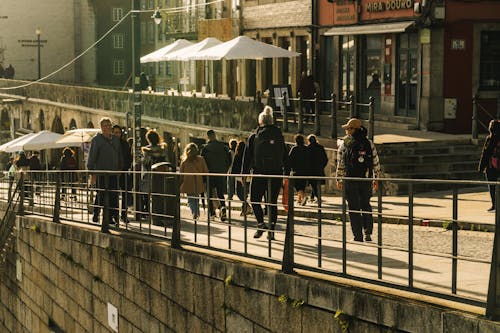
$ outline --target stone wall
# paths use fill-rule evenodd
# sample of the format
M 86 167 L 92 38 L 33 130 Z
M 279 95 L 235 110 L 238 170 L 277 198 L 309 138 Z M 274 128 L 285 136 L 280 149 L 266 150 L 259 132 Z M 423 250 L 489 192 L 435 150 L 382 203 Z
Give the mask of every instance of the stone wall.
M 343 332 L 340 323 L 349 323 L 349 332 L 498 332 L 500 326 L 481 317 L 354 287 L 298 275 L 286 275 L 271 267 L 265 268 L 187 249 L 176 250 L 156 239 L 139 238 L 128 235 L 109 235 L 71 225 L 57 224 L 33 218 L 23 217 L 18 220 L 16 247 L 11 248 L 0 279 L 0 332 L 46 332 L 58 329 L 67 332 L 113 332 L 108 322 L 108 302 L 117 308 L 118 331 L 124 332 Z M 342 310 L 341 320 L 336 320 L 334 315 L 337 310 Z

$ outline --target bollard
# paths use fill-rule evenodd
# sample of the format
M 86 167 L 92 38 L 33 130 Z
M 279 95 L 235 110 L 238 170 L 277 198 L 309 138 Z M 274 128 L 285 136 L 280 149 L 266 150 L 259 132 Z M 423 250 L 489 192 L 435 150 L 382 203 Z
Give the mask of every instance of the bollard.
M 56 181 L 55 194 L 55 198 L 53 216 L 53 222 L 56 223 L 60 223 L 60 208 L 61 188 L 61 173 L 57 172 L 59 173 L 56 173 Z
M 282 267 L 282 272 L 289 274 L 293 273 L 294 263 L 294 195 L 293 178 L 288 178 L 288 210 L 286 226 L 285 238 L 283 254 Z
M 477 115 L 478 117 L 478 112 L 477 107 L 478 109 L 477 103 L 478 105 L 479 94 L 475 93 L 477 94 L 473 95 L 473 100 L 472 127 L 472 139 L 478 139 L 478 127 L 477 120 L 478 122 Z
M 372 96 L 370 96 L 369 99 L 369 139 L 373 141 L 374 137 L 374 106 L 375 98 Z
M 283 130 L 286 132 L 288 132 L 288 117 L 286 105 L 286 101 L 287 93 L 285 92 L 283 92 L 282 102 L 281 106 L 283 118 Z
M 319 102 L 318 95 L 316 92 L 314 95 L 314 101 L 315 119 L 315 134 L 318 136 L 320 136 L 320 117 Z
M 298 133 L 302 134 L 304 132 L 303 127 L 304 126 L 303 122 L 303 118 L 302 101 L 301 93 L 299 91 L 298 96 Z
M 337 109 L 336 96 L 333 92 L 331 95 L 331 111 L 330 109 L 331 115 L 330 114 L 331 122 L 331 138 L 336 140 L 338 135 L 337 130 Z

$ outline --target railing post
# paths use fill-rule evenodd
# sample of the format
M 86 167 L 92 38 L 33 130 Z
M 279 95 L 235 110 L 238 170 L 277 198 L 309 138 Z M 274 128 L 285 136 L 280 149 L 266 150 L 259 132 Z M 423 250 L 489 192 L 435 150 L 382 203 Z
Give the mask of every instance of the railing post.
M 477 120 L 478 114 L 478 108 L 477 103 L 478 105 L 479 94 L 476 93 L 473 97 L 472 124 L 472 139 L 478 139 L 478 122 L 477 124 L 478 118 Z
M 288 178 L 288 206 L 287 223 L 285 235 L 284 249 L 283 251 L 282 270 L 283 272 L 289 274 L 293 273 L 294 263 L 294 207 L 293 178 Z
M 355 112 L 354 97 L 355 96 L 351 95 L 350 94 L 349 99 L 350 114 L 350 118 L 355 118 L 356 116 Z
M 304 130 L 303 129 L 304 124 L 303 123 L 303 116 L 302 103 L 302 99 L 300 91 L 298 94 L 298 133 L 302 134 Z
M 175 211 L 172 232 L 171 247 L 173 248 L 177 248 L 177 249 L 181 248 L 180 228 L 181 224 L 180 209 L 180 202 L 179 179 L 180 175 L 176 173 L 174 177 L 175 189 L 175 196 L 176 194 L 175 201 Z
M 24 201 L 25 197 L 24 178 L 24 172 L 21 171 L 20 173 L 20 177 L 18 185 L 19 192 L 20 197 L 18 211 L 18 215 L 23 216 L 24 214 Z
M 337 139 L 337 134 L 338 136 L 337 129 L 337 109 L 336 96 L 333 92 L 331 95 L 331 106 L 330 110 L 331 114 L 330 113 L 331 121 L 331 138 L 333 139 Z
M 320 126 L 320 111 L 318 105 L 319 107 L 319 101 L 318 94 L 316 93 L 314 94 L 314 98 L 315 124 L 315 134 L 318 136 L 320 136 L 320 131 L 321 133 Z
M 55 194 L 55 198 L 53 216 L 53 222 L 56 223 L 60 223 L 60 208 L 61 188 L 61 173 L 59 172 L 57 173 L 56 174 L 56 181 Z
M 283 122 L 283 131 L 288 132 L 288 117 L 286 103 L 287 93 L 285 92 L 283 92 L 281 108 L 282 108 Z
M 110 199 L 109 194 L 110 196 L 109 187 L 110 183 L 109 178 L 109 174 L 105 173 L 107 174 L 101 175 L 103 174 L 97 176 L 99 180 L 99 178 L 104 179 L 104 189 L 100 188 L 97 189 L 101 191 L 104 190 L 104 203 L 103 203 L 99 201 L 100 206 L 102 203 L 103 207 L 102 210 L 103 214 L 101 231 L 104 232 L 109 232 L 110 214 Z M 99 188 L 103 185 L 101 180 L 101 182 L 97 182 Z
M 369 98 L 369 139 L 373 141 L 374 137 L 374 107 L 375 97 L 371 96 Z
M 500 283 L 498 283 L 498 273 L 500 269 L 500 250 L 499 246 L 500 236 L 500 209 L 495 209 L 495 232 L 493 246 L 491 266 L 490 271 L 486 310 L 486 317 L 492 320 L 496 320 L 500 319 L 500 302 L 497 297 L 500 295 Z M 495 185 L 495 207 L 500 207 L 500 185 Z

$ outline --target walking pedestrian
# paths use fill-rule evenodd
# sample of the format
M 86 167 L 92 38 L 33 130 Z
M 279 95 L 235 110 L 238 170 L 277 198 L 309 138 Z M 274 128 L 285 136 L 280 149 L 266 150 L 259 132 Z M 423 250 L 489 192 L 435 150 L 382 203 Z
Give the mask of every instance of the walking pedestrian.
M 36 195 L 40 195 L 40 191 L 38 183 L 40 182 L 41 178 L 41 174 L 40 172 L 42 169 L 41 163 L 39 157 L 39 152 L 37 151 L 33 151 L 29 159 L 30 172 L 31 171 L 35 171 L 31 173 L 31 178 L 33 185 L 33 190 Z
M 204 158 L 199 155 L 198 146 L 194 143 L 190 143 L 185 147 L 184 152 L 181 158 L 180 173 L 180 193 L 187 193 L 188 203 L 192 216 L 193 220 L 197 220 L 200 216 L 199 197 L 201 193 L 204 193 L 204 184 L 202 175 L 184 175 L 184 173 L 208 173 L 209 171 Z
M 377 178 L 380 171 L 380 167 L 379 160 L 375 146 L 366 136 L 366 130 L 362 128 L 362 121 L 356 118 L 351 118 L 346 124 L 341 127 L 345 129 L 346 134 L 339 148 L 337 158 L 337 178 L 347 177 L 358 178 Z M 372 183 L 367 180 L 347 180 L 337 179 L 337 186 L 340 190 L 344 186 L 349 209 L 349 215 L 351 226 L 355 241 L 363 242 L 363 228 L 365 232 L 365 240 L 370 242 L 373 229 L 372 209 L 370 202 L 372 191 L 376 191 L 378 187 L 378 182 L 374 179 Z
M 247 199 L 249 191 L 249 181 L 248 177 L 238 177 L 234 176 L 230 178 L 233 178 L 235 182 L 236 193 L 240 201 L 242 201 L 241 216 L 246 215 L 251 212 L 251 206 L 248 204 Z M 234 158 L 230 173 L 234 175 L 243 173 L 243 164 L 245 153 L 245 149 L 246 145 L 244 141 L 239 141 L 236 146 Z
M 228 147 L 222 142 L 217 140 L 216 133 L 212 130 L 207 130 L 207 139 L 208 141 L 201 150 L 201 154 L 204 158 L 208 167 L 209 172 L 215 174 L 225 174 L 228 172 L 231 161 L 231 156 Z M 226 193 L 226 185 L 225 183 L 226 177 L 220 176 L 212 176 L 209 177 L 208 192 L 208 204 L 210 216 L 216 216 L 214 204 L 217 200 L 220 207 L 220 212 L 219 216 L 221 221 L 226 221 L 226 211 L 224 194 Z
M 314 134 L 310 134 L 307 138 L 308 143 L 307 148 L 309 152 L 309 156 L 311 163 L 310 176 L 317 177 L 324 177 L 325 175 L 324 170 L 328 162 L 328 158 L 325 151 L 324 147 L 318 143 L 316 136 Z M 320 186 L 326 182 L 322 179 L 318 179 L 310 178 L 309 182 L 311 186 L 311 192 L 310 201 L 314 202 L 315 198 L 320 198 L 319 194 Z
M 76 194 L 76 190 L 73 185 L 76 179 L 77 179 L 76 175 L 77 174 L 73 171 L 78 170 L 78 164 L 74 156 L 74 152 L 70 147 L 65 147 L 62 152 L 62 156 L 60 162 L 60 170 L 63 171 L 63 180 L 64 186 L 62 186 L 62 191 L 61 200 L 65 200 L 66 192 L 66 188 L 69 187 L 71 188 L 71 195 L 69 198 L 76 201 L 77 197 Z
M 19 151 L 17 156 L 14 162 L 17 171 L 16 175 L 25 177 L 24 178 L 24 186 L 23 190 L 25 197 L 29 198 L 30 201 L 32 201 L 32 196 L 31 187 L 28 185 L 29 181 L 29 173 L 28 173 L 30 169 L 29 165 L 29 161 L 24 151 Z
M 122 154 L 123 160 L 122 171 L 119 176 L 119 185 L 121 192 L 121 212 L 120 216 L 123 222 L 128 223 L 127 210 L 130 199 L 127 197 L 131 197 L 131 192 L 133 185 L 133 180 L 129 172 L 131 168 L 133 159 L 130 147 L 124 135 L 124 131 L 122 129 L 119 125 L 115 124 L 112 129 L 113 135 L 118 138 L 120 143 Z
M 289 153 L 288 160 L 288 165 L 285 174 L 288 175 L 290 174 L 294 176 L 308 176 L 310 173 L 310 168 L 311 160 L 308 149 L 306 148 L 305 143 L 304 136 L 300 134 L 296 134 L 294 140 L 296 144 L 292 147 Z M 305 190 L 307 182 L 307 178 L 298 178 L 294 180 L 294 187 L 297 192 L 298 205 L 299 204 L 303 206 L 307 203 L 307 198 L 305 194 Z
M 258 120 L 259 127 L 249 137 L 245 155 L 244 168 L 245 174 L 250 173 L 250 169 L 254 174 L 265 175 L 283 175 L 287 160 L 286 146 L 282 132 L 274 123 L 273 116 L 273 109 L 267 105 L 259 115 Z M 269 229 L 268 235 L 268 239 L 274 240 L 274 231 L 277 220 L 277 201 L 282 182 L 281 178 L 252 177 L 250 195 L 253 211 L 257 221 L 257 226 L 258 230 L 254 233 L 254 238 L 260 238 L 265 229 Z M 264 223 L 264 217 L 261 202 L 264 197 L 269 210 L 270 219 L 269 226 Z
M 232 201 L 235 191 L 235 181 L 234 177 L 228 175 L 227 180 L 227 185 L 228 201 Z M 230 140 L 229 141 L 229 152 L 231 156 L 231 162 L 229 166 L 228 173 L 232 173 L 232 166 L 234 162 L 234 157 L 238 142 L 236 139 L 232 139 Z
M 142 148 L 143 159 L 142 160 L 142 171 L 144 172 L 141 191 L 147 193 L 152 193 L 152 198 L 151 207 L 153 224 L 158 225 L 163 225 L 161 214 L 166 214 L 162 209 L 165 199 L 163 191 L 163 177 L 156 173 L 151 173 L 153 165 L 163 162 L 169 162 L 167 156 L 167 146 L 163 141 L 163 139 L 156 130 L 150 129 L 146 134 L 146 138 L 148 145 Z M 150 203 L 148 194 L 144 194 L 143 197 L 143 211 L 148 213 L 149 209 Z
M 302 100 L 302 104 L 304 109 L 304 121 L 308 122 L 310 117 L 314 117 L 315 110 L 314 103 L 313 99 L 315 98 L 315 85 L 313 77 L 307 74 L 306 70 L 301 73 L 301 78 L 299 83 L 298 94 Z M 303 110 L 298 110 L 301 112 Z
M 121 171 L 123 163 L 123 159 L 120 141 L 116 137 L 112 135 L 112 120 L 108 117 L 104 117 L 99 120 L 101 131 L 92 139 L 87 162 L 87 169 L 93 173 L 92 181 L 96 186 L 98 192 L 96 196 L 95 207 L 103 207 L 106 203 L 106 194 L 109 204 L 108 208 L 110 214 L 103 214 L 102 225 L 101 232 L 109 232 L 109 224 L 119 225 L 118 198 L 118 178 L 116 173 L 109 172 L 105 173 L 101 171 Z M 94 209 L 93 221 L 98 223 L 99 217 L 99 209 Z
M 491 182 L 499 180 L 498 179 L 500 168 L 500 122 L 496 120 L 491 120 L 488 127 L 489 133 L 484 144 L 479 162 L 478 171 L 485 174 L 486 180 Z M 495 196 L 495 185 L 488 185 L 489 189 L 491 202 L 491 207 L 486 210 L 489 211 L 494 211 L 496 207 L 495 204 L 496 199 Z

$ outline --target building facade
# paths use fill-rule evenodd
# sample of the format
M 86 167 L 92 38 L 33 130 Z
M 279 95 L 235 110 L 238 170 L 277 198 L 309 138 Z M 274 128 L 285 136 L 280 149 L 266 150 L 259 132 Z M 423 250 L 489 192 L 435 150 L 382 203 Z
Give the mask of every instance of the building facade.
M 48 0 L 41 2 L 37 2 L 26 0 L 2 0 L 0 4 L 0 65 L 5 68 L 11 65 L 14 69 L 14 78 L 26 80 L 36 80 L 39 76 L 43 77 L 54 72 L 70 62 L 95 41 L 95 15 L 93 7 L 93 0 Z M 95 83 L 96 77 L 95 58 L 95 49 L 89 51 L 82 57 L 47 79 L 51 81 L 79 83 Z M 37 33 L 37 29 L 39 33 L 39 39 Z
M 413 123 L 415 128 L 456 133 L 471 132 L 472 97 L 478 90 L 486 109 L 496 115 L 497 111 L 496 101 L 499 93 L 498 78 L 500 71 L 498 64 L 498 48 L 492 47 L 498 39 L 500 16 L 500 3 L 494 1 L 386 0 L 337 1 L 331 4 L 326 0 L 320 3 L 320 17 L 322 49 L 322 61 L 325 76 L 322 78 L 324 89 L 330 89 L 342 100 L 347 100 L 352 95 L 357 103 L 367 103 L 370 96 L 375 97 L 375 116 L 389 121 L 401 118 Z M 360 108 L 356 111 L 363 117 L 367 116 L 367 108 Z

